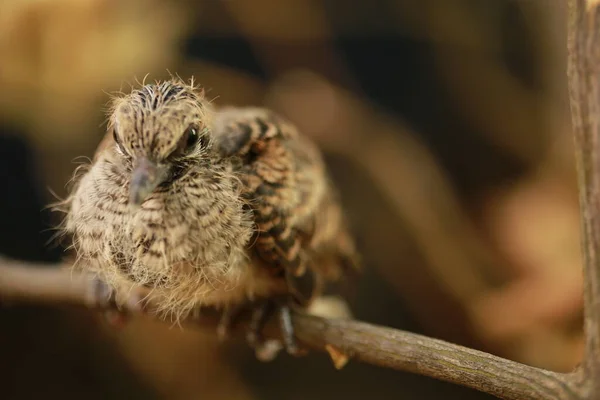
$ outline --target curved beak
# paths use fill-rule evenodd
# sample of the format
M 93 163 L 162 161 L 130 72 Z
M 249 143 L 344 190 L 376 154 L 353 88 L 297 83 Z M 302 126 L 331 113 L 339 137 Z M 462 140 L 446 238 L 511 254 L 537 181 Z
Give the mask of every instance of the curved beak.
M 141 205 L 144 201 L 168 176 L 168 167 L 163 165 L 159 165 L 145 157 L 140 157 L 135 161 L 130 181 L 129 194 L 129 200 L 130 204 L 137 206 Z

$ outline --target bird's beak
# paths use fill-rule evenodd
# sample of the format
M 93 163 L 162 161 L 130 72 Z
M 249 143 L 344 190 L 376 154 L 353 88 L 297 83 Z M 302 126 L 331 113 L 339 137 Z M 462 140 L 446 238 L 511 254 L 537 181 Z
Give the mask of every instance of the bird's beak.
M 166 166 L 158 165 L 145 157 L 139 157 L 134 164 L 130 182 L 129 193 L 129 200 L 131 205 L 139 206 L 166 178 L 168 174 L 168 170 Z

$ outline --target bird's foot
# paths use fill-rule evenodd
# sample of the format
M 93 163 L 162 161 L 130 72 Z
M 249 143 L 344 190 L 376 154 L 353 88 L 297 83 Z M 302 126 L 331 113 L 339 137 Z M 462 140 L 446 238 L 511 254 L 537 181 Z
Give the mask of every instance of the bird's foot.
M 272 361 L 283 348 L 288 354 L 296 356 L 304 355 L 305 351 L 301 350 L 296 341 L 292 318 L 291 309 L 287 298 L 284 299 L 270 299 L 257 303 L 253 303 L 250 308 L 251 312 L 250 324 L 246 333 L 246 339 L 248 343 L 255 351 L 256 357 L 262 361 Z M 230 308 L 223 312 L 218 328 L 218 334 L 220 339 L 226 338 L 234 322 L 238 318 L 245 307 L 240 307 Z M 277 314 L 282 339 L 265 339 L 263 333 L 265 327 L 270 318 Z
M 92 282 L 89 301 L 91 305 L 99 309 L 110 326 L 121 329 L 127 325 L 133 313 L 143 313 L 146 307 L 146 303 L 142 291 L 132 290 L 124 304 L 119 305 L 116 300 L 116 292 L 114 288 L 99 279 L 95 278 Z
M 274 359 L 283 347 L 289 355 L 300 356 L 301 352 L 296 341 L 294 327 L 292 321 L 290 307 L 285 300 L 268 300 L 260 304 L 256 305 L 253 310 L 249 328 L 246 335 L 247 342 L 255 351 L 257 358 L 262 361 L 270 361 Z M 269 339 L 264 338 L 263 331 L 267 322 L 273 315 L 277 316 L 282 338 L 281 340 Z

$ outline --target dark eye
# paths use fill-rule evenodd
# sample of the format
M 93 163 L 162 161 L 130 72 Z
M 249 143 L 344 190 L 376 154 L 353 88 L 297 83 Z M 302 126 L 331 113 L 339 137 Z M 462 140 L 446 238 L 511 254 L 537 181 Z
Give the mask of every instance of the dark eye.
M 206 144 L 205 136 L 201 134 L 199 126 L 195 124 L 191 124 L 186 130 L 184 134 L 184 138 L 186 138 L 186 146 L 189 150 L 192 146 L 193 147 L 199 143 L 203 148 Z
M 202 134 L 198 125 L 196 124 L 192 124 L 187 127 L 170 156 L 175 158 L 183 156 L 185 153 L 190 151 L 199 144 L 201 146 L 205 146 L 205 135 Z
M 198 142 L 199 136 L 199 130 L 197 125 L 193 124 L 186 129 L 186 130 L 184 134 L 184 137 L 186 137 L 186 147 L 189 148 L 194 146 Z

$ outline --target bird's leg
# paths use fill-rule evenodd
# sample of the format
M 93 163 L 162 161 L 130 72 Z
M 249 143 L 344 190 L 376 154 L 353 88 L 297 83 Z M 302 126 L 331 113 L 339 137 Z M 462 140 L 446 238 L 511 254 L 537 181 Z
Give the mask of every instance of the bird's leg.
M 219 321 L 217 328 L 217 335 L 219 340 L 223 341 L 228 338 L 230 332 L 232 327 L 244 309 L 244 305 L 227 305 L 224 309 Z
M 296 342 L 294 326 L 293 326 L 290 305 L 280 305 L 279 310 L 279 317 L 282 334 L 283 341 L 286 349 L 289 354 L 296 355 L 300 354 L 298 346 Z
M 255 351 L 257 356 L 260 360 L 267 361 L 274 359 L 281 349 L 285 348 L 288 354 L 297 356 L 302 354 L 296 342 L 294 329 L 291 316 L 291 311 L 288 298 L 276 298 L 267 300 L 254 306 L 249 328 L 247 334 L 247 340 L 250 345 Z M 277 314 L 279 324 L 281 331 L 282 341 L 276 340 L 263 340 L 262 331 L 269 319 L 273 314 Z
M 128 297 L 127 301 L 122 305 L 117 304 L 116 297 L 116 290 L 103 281 L 96 277 L 92 281 L 89 300 L 92 305 L 102 310 L 105 320 L 112 326 L 119 329 L 124 327 L 127 323 L 130 317 L 131 313 L 138 312 L 144 312 L 145 308 L 145 303 L 143 293 L 137 290 L 132 290 Z
M 116 301 L 116 295 L 115 290 L 103 281 L 96 277 L 91 282 L 90 296 L 89 301 L 101 311 L 105 321 L 114 328 L 121 328 L 126 324 L 127 320 L 126 314 L 119 310 Z
M 246 336 L 247 341 L 251 347 L 255 347 L 259 345 L 263 341 L 262 332 L 261 332 L 269 318 L 270 314 L 272 311 L 272 303 L 267 300 L 257 304 L 253 306 L 252 314 L 250 322 Z

